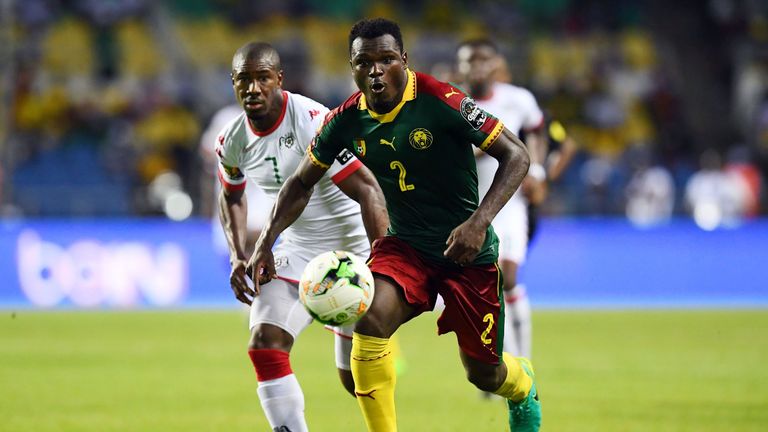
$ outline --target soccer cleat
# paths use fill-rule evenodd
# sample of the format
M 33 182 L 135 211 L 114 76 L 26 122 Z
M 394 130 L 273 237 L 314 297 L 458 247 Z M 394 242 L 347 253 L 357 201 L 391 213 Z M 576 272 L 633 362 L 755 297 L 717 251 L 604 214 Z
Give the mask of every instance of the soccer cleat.
M 532 379 L 532 386 L 527 396 L 521 402 L 506 401 L 509 409 L 509 421 L 511 432 L 538 432 L 541 424 L 541 406 L 535 383 L 535 377 L 532 365 L 528 359 L 519 356 L 518 358 L 524 370 Z

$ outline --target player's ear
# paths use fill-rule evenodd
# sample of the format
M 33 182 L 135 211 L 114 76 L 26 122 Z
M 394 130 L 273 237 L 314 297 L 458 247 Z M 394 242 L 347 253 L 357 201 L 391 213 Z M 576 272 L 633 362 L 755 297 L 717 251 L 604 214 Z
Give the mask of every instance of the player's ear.
M 279 70 L 277 73 L 277 83 L 279 87 L 282 87 L 283 77 L 283 70 Z
M 401 57 L 402 61 L 406 68 L 408 67 L 407 58 L 408 56 L 406 51 L 404 49 L 401 55 Z

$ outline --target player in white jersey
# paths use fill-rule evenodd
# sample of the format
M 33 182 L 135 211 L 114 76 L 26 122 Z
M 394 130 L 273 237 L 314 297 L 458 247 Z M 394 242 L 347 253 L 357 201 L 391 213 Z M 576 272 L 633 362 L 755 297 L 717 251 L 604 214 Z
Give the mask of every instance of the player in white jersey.
M 531 163 L 528 174 L 522 185 L 495 218 L 492 224 L 499 238 L 499 261 L 504 277 L 505 305 L 505 327 L 504 350 L 514 355 L 531 358 L 531 307 L 524 288 L 517 280 L 518 269 L 525 261 L 528 248 L 528 202 L 540 203 L 546 195 L 546 174 L 542 164 L 546 149 L 546 138 L 543 114 L 531 92 L 523 88 L 496 81 L 496 73 L 503 60 L 495 44 L 487 39 L 474 39 L 462 43 L 458 48 L 456 54 L 458 76 L 467 92 L 474 98 L 478 106 L 503 121 L 509 130 L 519 135 L 524 132 L 531 157 Z M 496 160 L 482 153 L 477 155 L 478 188 L 481 200 L 489 188 L 498 164 Z
M 225 126 L 243 113 L 243 108 L 237 104 L 233 104 L 220 108 L 212 117 L 210 122 L 201 136 L 198 152 L 203 164 L 200 177 L 201 199 L 203 210 L 206 214 L 210 210 L 214 219 L 212 226 L 212 241 L 214 250 L 219 254 L 229 255 L 229 248 L 225 235 L 219 223 L 218 208 L 219 204 L 217 199 L 220 193 L 221 183 L 217 176 L 219 163 L 215 151 L 217 144 L 217 138 Z M 246 186 L 248 198 L 246 252 L 250 253 L 268 216 L 273 203 L 260 188 L 251 182 L 246 182 L 251 184 Z
M 246 177 L 251 180 L 270 197 L 274 199 L 283 183 L 296 169 L 328 109 L 309 98 L 282 90 L 282 72 L 278 53 L 267 43 L 248 43 L 235 52 L 232 65 L 232 78 L 235 95 L 244 112 L 228 124 L 217 138 L 216 152 L 219 163 L 218 174 L 223 186 L 220 198 L 220 216 L 230 250 L 231 271 L 230 283 L 237 299 L 251 306 L 249 355 L 256 371 L 259 397 L 265 414 L 274 431 L 308 431 L 304 415 L 304 399 L 302 390 L 290 366 L 289 354 L 296 338 L 313 320 L 298 300 L 298 280 L 307 262 L 319 253 L 335 249 L 346 250 L 367 258 L 369 251 L 369 239 L 365 232 L 384 235 L 388 222 L 383 195 L 371 173 L 349 152 L 340 153 L 324 178 L 317 184 L 315 192 L 305 210 L 283 234 L 281 243 L 274 250 L 277 278 L 266 285 L 249 287 L 246 272 L 248 258 L 244 250 L 247 210 L 245 190 Z M 350 370 L 351 329 L 336 329 L 336 362 L 342 382 L 349 393 L 354 394 L 354 385 Z

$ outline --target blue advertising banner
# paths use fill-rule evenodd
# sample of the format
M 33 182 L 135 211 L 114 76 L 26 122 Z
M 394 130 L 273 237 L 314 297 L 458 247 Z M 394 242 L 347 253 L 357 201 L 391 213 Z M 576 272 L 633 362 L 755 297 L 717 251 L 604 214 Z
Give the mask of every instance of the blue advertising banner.
M 527 262 L 520 275 L 535 306 L 578 307 L 627 307 L 768 306 L 768 221 L 752 221 L 732 230 L 703 231 L 690 221 L 681 220 L 662 227 L 638 229 L 621 219 L 544 219 L 533 244 Z M 146 219 L 88 220 L 0 220 L 0 307 L 50 308 L 237 307 L 228 284 L 228 256 L 216 244 L 210 222 L 206 220 L 179 222 Z
M 3 282 L 0 292 L 0 305 L 10 306 L 61 307 L 106 307 L 127 308 L 145 306 L 158 307 L 235 305 L 228 282 L 229 267 L 227 255 L 215 252 L 210 222 L 206 220 L 176 223 L 165 220 L 128 219 L 122 220 L 73 220 L 4 221 L 0 226 L 0 272 Z

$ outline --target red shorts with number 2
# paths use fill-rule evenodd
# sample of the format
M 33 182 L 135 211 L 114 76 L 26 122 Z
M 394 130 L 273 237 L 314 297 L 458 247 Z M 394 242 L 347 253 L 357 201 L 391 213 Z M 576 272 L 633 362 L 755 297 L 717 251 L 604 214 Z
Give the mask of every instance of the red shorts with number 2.
M 384 276 L 394 282 L 403 290 L 406 300 L 419 314 L 433 309 L 438 293 L 444 298 L 445 308 L 438 321 L 438 334 L 444 334 L 452 331 L 456 333 L 459 346 L 464 353 L 477 360 L 491 364 L 498 364 L 503 339 L 502 288 L 501 274 L 496 264 L 462 267 L 439 264 L 425 259 L 405 241 L 389 236 L 376 241 L 371 252 L 369 267 L 374 275 Z

